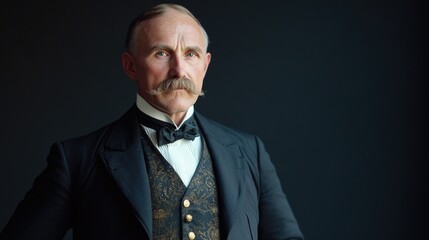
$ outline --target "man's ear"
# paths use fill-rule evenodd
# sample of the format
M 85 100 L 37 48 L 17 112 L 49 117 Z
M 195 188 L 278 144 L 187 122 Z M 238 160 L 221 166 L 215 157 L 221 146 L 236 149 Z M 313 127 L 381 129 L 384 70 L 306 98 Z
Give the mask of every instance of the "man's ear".
M 125 72 L 130 79 L 135 80 L 136 80 L 136 73 L 134 59 L 132 55 L 130 53 L 126 52 L 122 54 L 122 65 Z
M 207 51 L 205 58 L 206 56 L 205 63 L 205 71 L 207 71 L 209 64 L 211 60 L 211 54 L 208 52 Z

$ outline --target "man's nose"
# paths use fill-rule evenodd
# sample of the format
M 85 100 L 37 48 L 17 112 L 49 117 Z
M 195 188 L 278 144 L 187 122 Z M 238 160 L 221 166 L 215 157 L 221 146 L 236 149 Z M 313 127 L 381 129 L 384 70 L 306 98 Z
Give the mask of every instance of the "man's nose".
M 184 65 L 185 64 L 183 59 L 177 56 L 174 56 L 170 61 L 170 68 L 169 73 L 170 77 L 181 78 L 186 76 Z

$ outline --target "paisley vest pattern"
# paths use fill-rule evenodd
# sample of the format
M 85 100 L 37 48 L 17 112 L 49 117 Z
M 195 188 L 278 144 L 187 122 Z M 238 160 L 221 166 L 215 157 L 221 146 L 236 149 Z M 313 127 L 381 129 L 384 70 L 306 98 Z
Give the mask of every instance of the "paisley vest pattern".
M 208 239 L 213 240 L 220 239 L 218 203 L 217 194 L 216 182 L 213 170 L 211 158 L 207 147 L 203 138 L 203 149 L 201 158 L 190 184 L 186 187 L 176 172 L 158 150 L 152 143 L 147 135 L 143 132 L 142 141 L 150 185 L 152 205 L 153 231 L 153 240 L 160 240 L 185 239 Z

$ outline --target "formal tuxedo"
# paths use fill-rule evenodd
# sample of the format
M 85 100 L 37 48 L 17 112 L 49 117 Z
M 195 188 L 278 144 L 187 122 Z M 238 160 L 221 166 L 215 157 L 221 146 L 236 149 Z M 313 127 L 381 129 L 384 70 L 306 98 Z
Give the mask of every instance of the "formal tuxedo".
M 69 228 L 73 228 L 74 239 L 101 239 L 105 240 L 152 239 L 152 216 L 151 195 L 141 139 L 143 132 L 136 118 L 135 105 L 117 121 L 89 135 L 57 143 L 52 148 L 48 158 L 48 166 L 36 179 L 32 188 L 27 194 L 0 235 L 0 239 L 39 239 L 43 240 L 62 239 Z M 275 170 L 261 141 L 256 137 L 236 131 L 214 122 L 195 112 L 195 118 L 209 150 L 212 159 L 218 192 L 221 239 L 302 239 L 302 235 L 281 187 Z

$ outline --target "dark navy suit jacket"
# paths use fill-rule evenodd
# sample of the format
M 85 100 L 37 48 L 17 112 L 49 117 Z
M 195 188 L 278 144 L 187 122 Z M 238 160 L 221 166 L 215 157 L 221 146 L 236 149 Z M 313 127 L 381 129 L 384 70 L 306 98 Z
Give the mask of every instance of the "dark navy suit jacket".
M 52 148 L 48 160 L 48 166 L 36 179 L 32 188 L 19 205 L 11 219 L 0 235 L 0 239 L 24 239 L 41 240 L 62 239 L 69 228 L 73 228 L 74 239 L 101 239 L 105 240 L 114 239 L 152 239 L 152 215 L 150 190 L 140 136 L 141 131 L 135 115 L 135 105 L 119 120 L 89 135 L 55 144 Z M 218 186 L 221 238 L 234 240 L 243 239 L 302 239 L 302 235 L 281 187 L 277 174 L 261 141 L 257 138 L 231 129 L 214 122 L 196 113 L 196 119 L 209 148 L 213 163 Z

